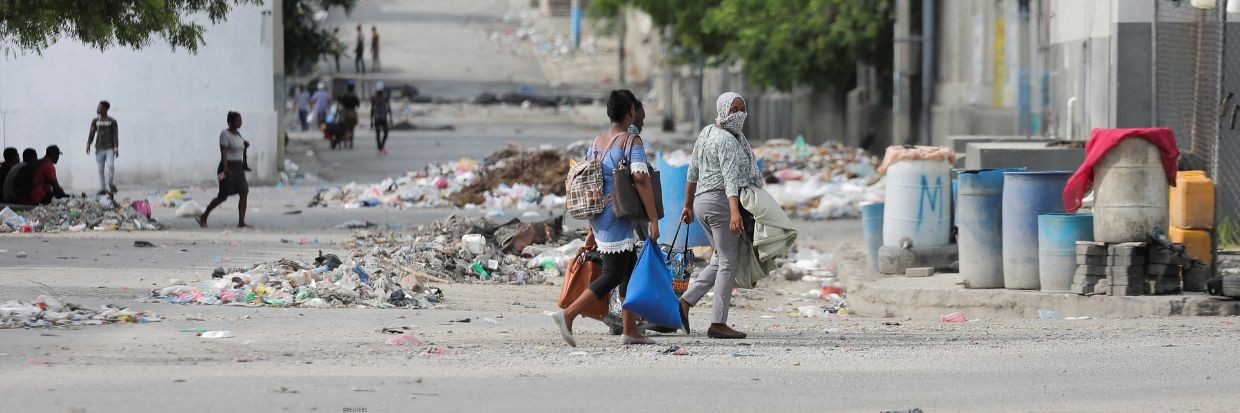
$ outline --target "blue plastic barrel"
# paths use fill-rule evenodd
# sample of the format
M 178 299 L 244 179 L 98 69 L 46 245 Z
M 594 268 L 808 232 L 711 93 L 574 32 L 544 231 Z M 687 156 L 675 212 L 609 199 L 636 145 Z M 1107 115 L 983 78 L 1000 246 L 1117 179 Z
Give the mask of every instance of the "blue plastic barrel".
M 685 188 L 687 180 L 688 165 L 676 167 L 669 164 L 665 161 L 663 152 L 658 152 L 656 156 L 656 167 L 660 173 L 664 211 L 664 218 L 659 221 L 661 236 L 661 242 L 668 243 L 680 223 L 680 215 L 685 203 Z M 706 246 L 711 245 L 700 223 L 696 221 L 688 226 L 689 236 L 689 247 Z M 675 248 L 681 248 L 684 238 L 683 233 L 675 243 Z
M 1093 215 L 1088 213 L 1072 214 L 1053 213 L 1040 215 L 1038 219 L 1039 237 L 1039 270 L 1041 290 L 1047 292 L 1066 292 L 1070 290 L 1077 266 L 1075 247 L 1077 241 L 1094 241 Z
M 884 203 L 868 203 L 861 205 L 861 210 L 863 225 L 863 234 L 866 245 L 867 261 L 871 270 L 876 273 L 878 272 L 878 251 L 882 244 L 882 231 Z
M 984 169 L 978 170 L 959 171 L 957 181 L 958 201 L 956 214 L 957 238 L 959 249 L 959 270 L 966 288 L 1004 288 L 1003 257 L 1002 217 L 1004 172 L 1009 170 Z
M 1038 171 L 1034 172 L 1004 172 L 1004 189 L 1002 199 L 1002 241 L 1004 287 L 1008 289 L 1035 290 L 1040 288 L 1038 252 L 1038 215 L 1064 212 L 1062 193 L 1073 171 Z

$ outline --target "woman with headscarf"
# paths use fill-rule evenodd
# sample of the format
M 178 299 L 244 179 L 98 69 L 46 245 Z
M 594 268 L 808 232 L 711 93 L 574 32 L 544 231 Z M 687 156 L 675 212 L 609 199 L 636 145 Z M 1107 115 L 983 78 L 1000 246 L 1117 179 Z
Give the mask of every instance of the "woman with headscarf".
M 621 296 L 625 295 L 628 282 L 637 262 L 638 230 L 639 219 L 616 217 L 610 200 L 616 184 L 612 176 L 622 160 L 628 160 L 634 186 L 641 200 L 649 221 L 647 242 L 657 242 L 660 235 L 652 183 L 641 137 L 628 132 L 636 117 L 635 101 L 627 90 L 611 91 L 607 101 L 607 113 L 611 123 L 608 129 L 594 138 L 588 156 L 592 159 L 600 159 L 602 163 L 603 193 L 608 200 L 603 212 L 588 221 L 602 259 L 602 274 L 575 301 L 562 311 L 555 312 L 551 316 L 565 341 L 571 346 L 577 346 L 572 331 L 573 320 L 585 310 L 601 300 L 606 300 L 613 289 L 618 287 Z M 622 344 L 656 344 L 653 340 L 645 337 L 636 325 L 637 316 L 625 309 L 622 313 Z
M 727 323 L 732 288 L 739 265 L 742 231 L 752 232 L 753 219 L 740 205 L 741 189 L 748 187 L 761 187 L 763 183 L 752 148 L 742 131 L 747 116 L 745 100 L 738 93 L 726 92 L 717 99 L 718 116 L 713 124 L 705 126 L 695 143 L 687 178 L 685 206 L 680 220 L 687 224 L 692 223 L 696 215 L 706 233 L 715 252 L 709 264 L 690 284 L 680 301 L 682 319 L 686 333 L 689 333 L 688 309 L 698 303 L 709 291 L 714 290 L 711 324 L 707 331 L 708 338 L 743 339 L 747 334 L 732 329 Z

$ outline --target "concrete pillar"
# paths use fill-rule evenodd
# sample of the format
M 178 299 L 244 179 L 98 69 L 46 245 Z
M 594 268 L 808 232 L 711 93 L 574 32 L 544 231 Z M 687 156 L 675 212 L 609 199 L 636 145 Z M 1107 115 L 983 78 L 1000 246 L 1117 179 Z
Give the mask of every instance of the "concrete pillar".
M 896 19 L 894 31 L 893 84 L 893 101 L 892 140 L 893 144 L 906 144 L 912 142 L 911 125 L 912 118 L 911 98 L 912 62 L 910 58 L 911 27 L 911 0 L 896 0 Z

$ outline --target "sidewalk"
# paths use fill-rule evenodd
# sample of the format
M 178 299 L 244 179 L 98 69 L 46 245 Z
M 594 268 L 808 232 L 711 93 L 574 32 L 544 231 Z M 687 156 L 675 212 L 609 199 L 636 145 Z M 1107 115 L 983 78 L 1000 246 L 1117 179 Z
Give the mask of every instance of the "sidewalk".
M 1229 316 L 1240 315 L 1240 300 L 1195 293 L 1176 295 L 1125 297 L 1087 296 L 1073 294 L 999 289 L 967 289 L 962 286 L 959 274 L 939 274 L 929 277 L 882 276 L 870 273 L 865 266 L 864 253 L 859 246 L 845 246 L 836 253 L 836 257 L 849 257 L 839 261 L 841 277 L 844 281 L 849 310 L 865 317 L 877 317 L 927 319 L 961 311 L 970 319 L 1018 318 L 1039 318 L 1039 310 L 1053 310 L 1061 317 L 1119 318 L 1181 316 Z

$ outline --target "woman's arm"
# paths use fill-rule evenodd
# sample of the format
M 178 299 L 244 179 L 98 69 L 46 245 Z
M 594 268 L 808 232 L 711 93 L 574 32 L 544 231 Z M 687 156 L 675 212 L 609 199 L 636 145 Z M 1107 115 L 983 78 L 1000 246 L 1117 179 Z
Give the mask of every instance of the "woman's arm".
M 659 236 L 658 219 L 656 203 L 656 199 L 653 192 L 653 187 L 648 170 L 643 169 L 642 171 L 633 170 L 632 174 L 634 182 L 634 186 L 640 197 L 650 223 L 649 234 L 649 238 L 657 242 Z M 631 144 L 634 150 L 645 151 L 639 136 L 631 136 Z M 635 157 L 630 156 L 630 159 L 637 158 L 631 164 L 640 163 L 645 164 L 644 153 L 639 156 Z

